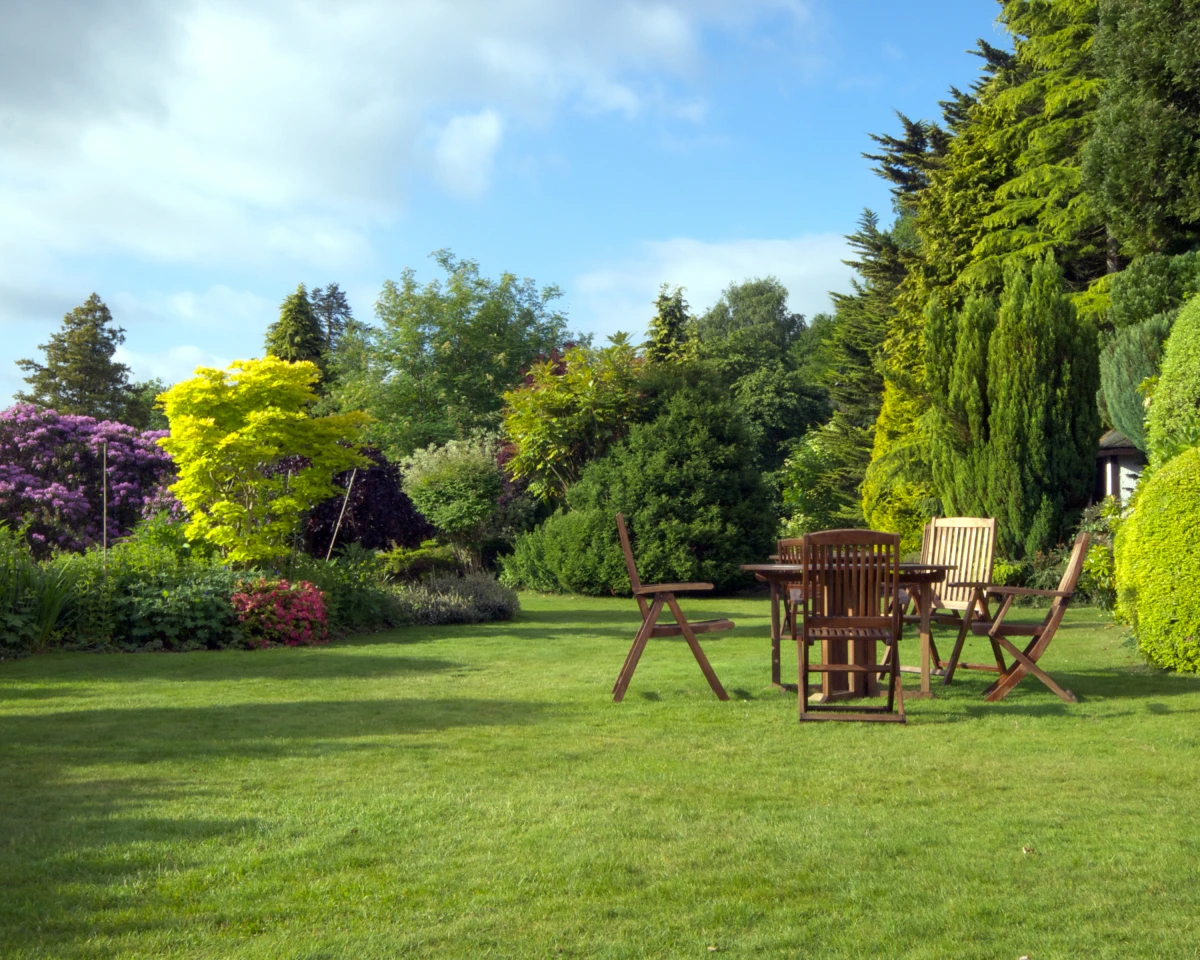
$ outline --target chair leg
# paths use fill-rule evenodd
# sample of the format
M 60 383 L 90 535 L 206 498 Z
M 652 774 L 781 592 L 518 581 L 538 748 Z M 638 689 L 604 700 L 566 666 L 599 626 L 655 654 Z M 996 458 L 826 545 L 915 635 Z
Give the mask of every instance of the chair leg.
M 661 610 L 663 603 L 662 598 L 655 598 L 626 658 L 626 662 L 619 675 L 613 689 L 613 702 L 621 702 L 624 696 L 639 659 L 650 636 Z
M 681 611 L 673 594 L 666 594 L 666 601 L 680 627 L 683 634 L 712 690 L 717 696 L 719 700 L 725 701 L 729 698 L 697 641 L 691 628 Z
M 945 669 L 943 680 L 943 685 L 950 685 L 960 659 L 965 639 L 970 630 L 973 619 L 975 605 L 973 601 L 962 620 L 959 633 L 952 651 L 950 659 Z
M 899 667 L 898 645 L 895 641 L 892 645 L 895 649 L 892 656 L 891 690 L 889 694 L 889 710 L 895 709 L 901 722 L 905 722 L 904 692 Z M 891 691 L 894 691 L 895 701 L 893 706 Z
M 1028 656 L 1028 651 L 1020 651 L 1007 638 L 998 635 L 995 639 L 1010 653 L 1015 660 L 1006 674 L 1001 676 L 989 690 L 985 699 L 989 702 L 997 702 L 1005 697 L 1020 681 L 1027 672 L 1031 673 L 1060 698 L 1065 702 L 1070 703 L 1078 702 L 1078 698 L 1072 692 L 1061 687 Z M 1040 638 L 1036 638 L 1029 646 L 1031 651 Z
M 798 642 L 798 688 L 799 710 L 799 720 L 803 721 L 808 710 L 808 687 L 809 645 L 801 638 Z

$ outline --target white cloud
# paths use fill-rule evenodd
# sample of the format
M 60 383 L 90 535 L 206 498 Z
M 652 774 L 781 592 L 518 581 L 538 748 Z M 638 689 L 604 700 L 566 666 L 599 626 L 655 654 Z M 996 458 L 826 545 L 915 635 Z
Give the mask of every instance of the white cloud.
M 502 137 L 502 120 L 496 112 L 489 109 L 477 114 L 454 116 L 438 132 L 434 149 L 435 177 L 450 194 L 470 199 L 484 193 L 488 185 L 496 153 Z
M 43 0 L 7 11 L 0 48 L 0 219 L 6 225 L 0 248 L 32 245 L 57 255 L 130 254 L 150 262 L 257 265 L 293 261 L 335 270 L 370 258 L 372 232 L 395 221 L 420 170 L 434 170 L 436 180 L 455 196 L 483 193 L 505 128 L 546 123 L 563 110 L 632 115 L 649 110 L 700 121 L 705 105 L 694 93 L 672 93 L 703 73 L 705 31 L 713 26 L 745 31 L 758 22 L 803 24 L 806 7 L 792 0 L 574 0 L 508 0 L 504 2 L 359 0 L 300 5 L 278 0 L 182 0 L 165 8 L 151 0 Z M 448 117 L 432 140 L 427 132 Z
M 576 279 L 569 296 L 573 325 L 605 335 L 622 330 L 641 338 L 653 311 L 653 303 L 661 283 L 684 286 L 693 312 L 699 314 L 715 303 L 726 286 L 756 277 L 776 276 L 789 291 L 789 309 L 810 316 L 830 309 L 829 291 L 848 290 L 853 271 L 841 261 L 851 253 L 844 238 L 833 233 L 786 239 L 743 239 L 716 243 L 684 238 L 644 243 L 637 256 L 590 270 Z

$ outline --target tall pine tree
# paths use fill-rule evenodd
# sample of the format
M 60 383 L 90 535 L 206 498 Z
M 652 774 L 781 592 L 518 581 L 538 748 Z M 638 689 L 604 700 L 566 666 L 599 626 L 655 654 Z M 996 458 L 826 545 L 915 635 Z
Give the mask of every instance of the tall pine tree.
M 352 311 L 345 294 L 336 282 L 324 287 L 316 287 L 309 292 L 309 300 L 313 311 L 322 329 L 326 348 L 329 353 L 335 353 L 348 323 L 353 321 Z
M 30 389 L 16 394 L 16 400 L 63 413 L 91 416 L 99 420 L 124 420 L 132 397 L 128 366 L 113 360 L 116 348 L 125 342 L 125 330 L 114 325 L 110 310 L 94 292 L 83 304 L 64 316 L 62 329 L 38 347 L 45 353 L 43 364 L 31 359 L 18 360 L 17 365 L 27 374 L 24 378 Z

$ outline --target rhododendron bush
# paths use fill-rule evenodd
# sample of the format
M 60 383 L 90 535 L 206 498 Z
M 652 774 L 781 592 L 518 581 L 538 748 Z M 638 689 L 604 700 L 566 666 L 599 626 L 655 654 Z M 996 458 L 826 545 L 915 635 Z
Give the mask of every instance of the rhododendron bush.
M 247 631 L 249 645 L 253 647 L 266 647 L 274 642 L 294 646 L 318 644 L 327 641 L 327 622 L 324 598 L 320 590 L 306 580 L 291 585 L 287 580 L 272 580 L 262 578 L 245 584 L 231 596 L 231 604 Z
M 15 529 L 22 529 L 36 554 L 45 555 L 55 548 L 78 551 L 101 541 L 103 445 L 107 442 L 108 536 L 110 542 L 130 533 L 149 503 L 160 503 L 164 484 L 175 476 L 170 456 L 157 444 L 164 432 L 141 431 L 124 424 L 77 415 L 62 415 L 24 403 L 0 412 L 0 519 Z

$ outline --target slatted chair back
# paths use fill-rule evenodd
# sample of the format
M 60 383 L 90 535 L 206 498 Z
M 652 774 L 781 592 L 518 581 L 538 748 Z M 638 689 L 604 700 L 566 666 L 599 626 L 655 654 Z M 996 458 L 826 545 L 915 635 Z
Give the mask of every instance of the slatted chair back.
M 862 689 L 872 692 L 875 674 L 890 673 L 887 707 L 866 707 L 840 716 L 847 719 L 890 719 L 903 721 L 904 715 L 895 647 L 901 635 L 901 605 L 895 601 L 899 594 L 900 536 L 868 530 L 831 530 L 807 535 L 802 545 L 800 672 L 799 682 L 801 719 L 833 719 L 841 708 L 808 704 L 807 674 L 813 670 L 827 675 L 844 672 L 852 688 L 862 684 L 853 677 L 871 678 Z M 822 642 L 823 664 L 810 666 L 807 653 L 810 643 Z M 878 667 L 875 645 L 881 641 L 891 649 L 886 664 Z M 898 700 L 900 713 L 891 713 Z
M 619 536 L 632 588 L 643 618 L 648 615 L 648 606 L 644 597 L 636 591 L 642 586 L 632 551 L 624 517 L 621 513 L 617 513 L 616 518 Z
M 788 564 L 799 564 L 802 560 L 802 551 L 805 537 L 778 539 L 777 544 L 777 552 L 778 562 Z
M 974 599 L 974 592 L 970 586 L 946 586 L 955 583 L 992 582 L 997 521 L 993 518 L 948 517 L 934 518 L 926 525 L 922 546 L 921 563 L 949 565 L 945 579 L 940 587 L 935 590 L 934 608 L 961 611 L 967 610 Z

